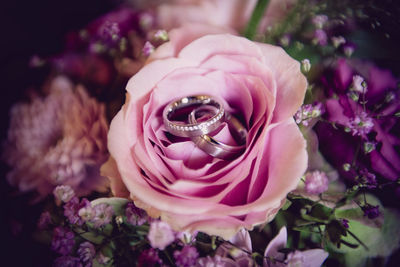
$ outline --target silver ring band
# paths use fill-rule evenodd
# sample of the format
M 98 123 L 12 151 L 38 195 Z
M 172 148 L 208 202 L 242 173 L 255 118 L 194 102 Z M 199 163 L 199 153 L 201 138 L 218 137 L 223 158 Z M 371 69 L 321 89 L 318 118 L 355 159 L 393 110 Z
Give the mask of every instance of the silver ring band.
M 222 103 L 218 101 L 213 97 L 206 95 L 197 95 L 185 97 L 175 101 L 173 101 L 166 106 L 163 111 L 163 120 L 165 127 L 167 131 L 176 136 L 185 137 L 193 137 L 203 135 L 205 135 L 214 131 L 220 126 L 225 119 L 225 112 Z M 195 119 L 193 122 L 173 121 L 171 120 L 176 112 L 181 109 L 192 106 L 194 105 L 204 105 L 216 107 L 217 111 L 214 116 L 203 122 L 198 123 Z
M 230 114 L 229 113 L 225 113 L 226 122 L 228 123 L 228 126 L 234 138 L 240 145 L 236 146 L 228 145 L 223 143 L 216 140 L 212 137 L 208 135 L 203 135 L 190 138 L 199 148 L 208 154 L 215 157 L 226 160 L 229 160 L 234 158 L 241 154 L 246 148 L 246 143 L 247 131 L 245 127 L 241 124 L 239 120 Z M 189 115 L 189 123 L 197 123 L 196 113 L 205 108 L 203 107 L 199 107 L 191 112 Z M 213 112 L 211 108 L 209 111 Z

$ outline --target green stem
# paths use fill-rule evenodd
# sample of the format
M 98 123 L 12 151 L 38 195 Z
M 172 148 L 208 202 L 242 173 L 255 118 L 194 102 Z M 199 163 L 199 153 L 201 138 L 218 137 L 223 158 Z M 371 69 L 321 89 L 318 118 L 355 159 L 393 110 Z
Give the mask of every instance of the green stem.
M 244 34 L 245 37 L 251 40 L 253 40 L 257 32 L 257 29 L 260 22 L 263 16 L 267 6 L 268 6 L 269 0 L 258 0 L 258 1 L 254 9 L 251 17 Z
M 174 263 L 174 262 L 168 253 L 169 252 L 167 252 L 164 250 L 162 251 L 167 258 L 169 262 L 170 262 L 173 267 Z

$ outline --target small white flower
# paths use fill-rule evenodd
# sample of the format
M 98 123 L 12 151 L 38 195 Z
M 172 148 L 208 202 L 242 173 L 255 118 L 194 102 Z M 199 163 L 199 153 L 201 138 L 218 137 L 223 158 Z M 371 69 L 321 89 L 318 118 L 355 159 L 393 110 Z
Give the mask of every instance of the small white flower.
M 157 248 L 162 250 L 174 241 L 175 239 L 174 233 L 168 223 L 161 221 L 155 221 L 151 223 L 148 235 L 147 236 L 150 243 L 153 248 Z
M 352 86 L 351 85 L 352 90 L 356 91 L 360 93 L 366 93 L 367 89 L 367 87 L 364 78 L 358 75 L 354 75 L 353 77 Z
M 59 185 L 61 186 L 57 186 L 53 191 L 53 193 L 56 199 L 57 200 L 62 202 L 65 203 L 72 199 L 75 195 L 75 193 L 71 186 L 67 185 Z

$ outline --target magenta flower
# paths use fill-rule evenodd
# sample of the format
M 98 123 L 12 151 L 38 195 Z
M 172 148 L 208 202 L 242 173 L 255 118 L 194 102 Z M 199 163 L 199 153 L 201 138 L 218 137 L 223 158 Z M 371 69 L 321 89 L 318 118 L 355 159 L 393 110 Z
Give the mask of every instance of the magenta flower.
M 154 266 L 158 266 L 162 264 L 162 260 L 159 258 L 157 250 L 153 248 L 150 248 L 150 249 L 142 251 L 141 255 L 139 257 L 137 266 L 140 267 L 148 266 L 150 267 Z
M 178 250 L 174 251 L 175 264 L 179 267 L 189 267 L 194 266 L 199 255 L 196 248 L 191 246 L 186 245 L 180 251 Z
M 400 144 L 399 132 L 400 126 L 400 119 L 394 115 L 400 109 L 400 102 L 396 99 L 400 96 L 396 89 L 396 80 L 389 71 L 380 69 L 367 62 L 348 61 L 340 59 L 334 72 L 327 72 L 322 81 L 328 99 L 325 104 L 326 109 L 325 118 L 335 123 L 337 129 L 326 123 L 317 124 L 316 130 L 320 144 L 320 150 L 328 161 L 339 171 L 341 176 L 351 180 L 363 175 L 359 172 L 365 169 L 378 177 L 394 181 L 400 177 L 400 152 L 396 149 Z M 357 150 L 358 145 L 360 148 L 357 156 L 356 169 L 347 170 L 343 169 L 343 164 L 352 163 Z M 354 92 L 358 94 L 358 98 L 349 98 L 349 93 Z
M 13 168 L 7 175 L 8 181 L 23 192 L 36 190 L 42 198 L 47 195 L 58 185 L 69 185 L 78 196 L 87 194 L 95 190 L 101 191 L 106 189 L 107 182 L 99 173 L 99 167 L 107 158 L 106 139 L 108 128 L 104 113 L 104 106 L 88 96 L 84 88 L 80 86 L 74 87 L 72 83 L 64 77 L 57 77 L 51 82 L 49 95 L 45 98 L 33 97 L 32 102 L 16 104 L 11 111 L 11 119 L 4 151 L 3 158 Z
M 360 112 L 359 114 L 355 114 L 354 118 L 350 118 L 348 124 L 347 122 L 347 126 L 352 133 L 353 137 L 355 135 L 366 137 L 367 134 L 370 133 L 373 128 L 374 124 L 373 120 L 372 118 L 368 116 L 368 114 L 364 112 Z

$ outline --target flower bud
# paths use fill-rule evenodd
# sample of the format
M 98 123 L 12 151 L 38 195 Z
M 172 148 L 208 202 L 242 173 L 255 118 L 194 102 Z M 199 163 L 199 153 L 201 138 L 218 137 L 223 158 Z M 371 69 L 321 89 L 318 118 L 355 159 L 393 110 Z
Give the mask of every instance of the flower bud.
M 309 60 L 310 59 L 303 59 L 301 62 L 301 69 L 303 73 L 307 73 L 309 72 L 311 68 L 311 64 Z

